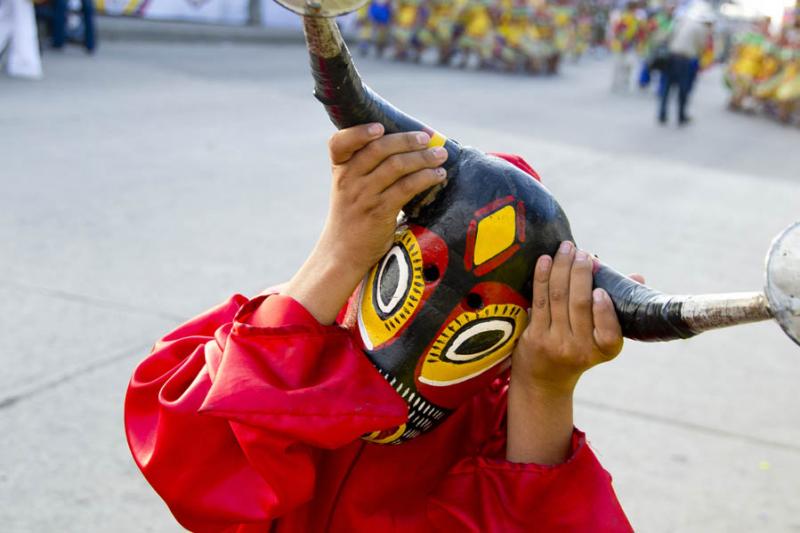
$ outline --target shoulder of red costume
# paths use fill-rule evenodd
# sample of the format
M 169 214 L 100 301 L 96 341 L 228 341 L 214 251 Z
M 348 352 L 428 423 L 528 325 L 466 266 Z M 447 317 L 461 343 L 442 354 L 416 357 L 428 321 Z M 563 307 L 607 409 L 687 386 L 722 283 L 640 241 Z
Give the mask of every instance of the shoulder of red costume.
M 488 155 L 490 155 L 501 158 L 527 173 L 540 182 L 542 181 L 540 176 L 525 159 L 518 155 L 499 152 L 493 152 Z

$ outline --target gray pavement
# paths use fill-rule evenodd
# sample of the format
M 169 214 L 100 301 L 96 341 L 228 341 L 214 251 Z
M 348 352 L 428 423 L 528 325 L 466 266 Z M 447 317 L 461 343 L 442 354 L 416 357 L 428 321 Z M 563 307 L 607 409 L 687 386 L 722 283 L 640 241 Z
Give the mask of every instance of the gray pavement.
M 114 41 L 139 42 L 220 44 L 224 43 L 275 44 L 303 43 L 303 33 L 299 28 L 267 27 L 256 25 L 243 26 L 177 21 L 146 19 L 137 17 L 101 16 L 96 19 L 98 35 L 101 42 Z
M 94 58 L 73 49 L 45 55 L 46 80 L 36 84 L 0 79 L 0 251 L 0 362 L 0 528 L 4 531 L 178 531 L 168 511 L 137 472 L 129 456 L 122 431 L 122 404 L 127 378 L 153 342 L 172 327 L 235 292 L 250 294 L 290 276 L 310 250 L 325 215 L 328 184 L 325 141 L 332 129 L 312 96 L 303 47 L 290 45 L 106 43 Z M 653 286 L 678 293 L 758 289 L 762 275 L 762 259 L 772 236 L 800 215 L 800 133 L 760 118 L 727 114 L 718 72 L 703 77 L 694 104 L 695 125 L 683 130 L 655 126 L 655 103 L 646 94 L 611 95 L 609 62 L 589 60 L 550 80 L 365 60 L 359 67 L 375 89 L 452 137 L 481 148 L 521 153 L 538 169 L 570 215 L 579 243 L 622 270 L 644 272 Z M 772 323 L 707 334 L 689 342 L 653 345 L 629 343 L 618 361 L 588 373 L 578 390 L 577 420 L 613 477 L 618 494 L 636 529 L 647 532 L 800 531 L 800 404 L 796 397 L 800 352 Z

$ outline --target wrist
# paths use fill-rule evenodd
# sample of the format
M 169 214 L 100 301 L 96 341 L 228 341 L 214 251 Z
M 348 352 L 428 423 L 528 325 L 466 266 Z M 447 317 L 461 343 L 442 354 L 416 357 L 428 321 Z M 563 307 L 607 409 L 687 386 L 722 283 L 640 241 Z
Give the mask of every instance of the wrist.
M 289 283 L 284 292 L 306 308 L 322 325 L 331 325 L 363 277 L 364 273 L 350 267 L 323 253 L 315 251 L 306 261 Z
M 510 382 L 510 390 L 513 390 L 516 396 L 524 401 L 541 402 L 543 401 L 549 403 L 553 402 L 560 403 L 567 401 L 572 401 L 577 380 L 571 381 L 554 381 L 527 376 L 523 377 L 516 375 L 512 372 Z
M 312 254 L 317 257 L 316 262 L 326 264 L 332 276 L 339 276 L 355 286 L 359 282 L 365 277 L 372 267 L 374 263 L 370 263 L 357 257 L 352 253 L 342 249 L 331 250 L 329 251 L 323 249 Z
M 509 461 L 517 463 L 529 463 L 552 465 L 563 463 L 570 457 L 570 446 L 573 429 L 573 400 L 572 389 L 552 386 L 517 377 L 512 374 L 508 398 L 508 419 L 506 456 Z
M 515 371 L 514 365 L 512 365 L 511 382 L 516 383 L 517 387 L 525 391 L 529 394 L 534 394 L 539 397 L 546 397 L 557 398 L 561 397 L 572 396 L 579 380 L 580 374 L 557 375 L 557 372 L 552 372 L 547 375 L 537 375 L 523 370 Z
M 340 271 L 341 274 L 360 280 L 365 276 L 383 254 L 382 252 L 375 256 L 365 252 L 366 244 L 358 242 L 352 243 L 342 236 L 347 233 L 347 229 L 337 229 L 338 226 L 326 224 L 321 236 L 313 250 L 310 259 L 330 265 Z

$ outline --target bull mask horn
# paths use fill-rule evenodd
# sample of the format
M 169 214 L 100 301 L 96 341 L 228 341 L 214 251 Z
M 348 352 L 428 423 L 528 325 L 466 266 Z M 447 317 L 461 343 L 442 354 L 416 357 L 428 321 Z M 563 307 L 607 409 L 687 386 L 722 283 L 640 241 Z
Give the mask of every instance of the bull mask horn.
M 334 125 L 340 129 L 372 122 L 382 123 L 388 133 L 425 131 L 432 135 L 432 142 L 444 146 L 449 155 L 445 168 L 455 166 L 461 147 L 454 141 L 445 138 L 418 120 L 397 109 L 365 85 L 356 69 L 337 25 L 333 17 L 352 11 L 364 4 L 364 0 L 331 0 L 325 1 L 277 0 L 279 4 L 303 16 L 305 33 L 315 85 L 315 96 L 325 107 Z
M 595 286 L 605 289 L 614 303 L 625 336 L 636 340 L 661 341 L 688 338 L 705 331 L 774 318 L 793 341 L 800 346 L 800 221 L 790 226 L 774 240 L 767 257 L 765 290 L 761 292 L 688 296 L 666 295 L 631 280 L 606 265 L 598 264 L 595 269 Z M 387 132 L 425 131 L 431 134 L 434 143 L 444 146 L 450 155 L 447 162 L 448 180 L 473 178 L 466 171 L 468 165 L 480 165 L 488 156 L 442 136 L 416 119 L 395 108 L 363 83 L 357 71 L 334 18 L 357 9 L 365 4 L 365 0 L 275 0 L 281 5 L 303 17 L 305 34 L 315 85 L 315 95 L 324 105 L 333 123 L 340 129 L 371 122 L 382 122 Z M 554 254 L 561 240 L 572 240 L 568 222 L 556 202 L 544 188 L 537 188 L 535 194 L 542 196 L 536 203 L 547 207 L 547 214 L 529 213 L 527 217 L 543 219 L 547 226 L 535 236 L 540 241 L 534 250 Z M 433 217 L 424 207 L 436 198 L 438 216 L 442 216 L 442 204 L 457 202 L 457 198 L 441 198 L 438 190 L 432 190 L 411 202 L 404 210 L 410 221 Z M 530 276 L 536 260 L 536 256 L 527 258 L 527 267 L 520 290 L 528 290 Z M 499 181 L 508 178 L 508 171 L 498 177 Z M 484 167 L 493 170 L 499 168 L 495 164 Z

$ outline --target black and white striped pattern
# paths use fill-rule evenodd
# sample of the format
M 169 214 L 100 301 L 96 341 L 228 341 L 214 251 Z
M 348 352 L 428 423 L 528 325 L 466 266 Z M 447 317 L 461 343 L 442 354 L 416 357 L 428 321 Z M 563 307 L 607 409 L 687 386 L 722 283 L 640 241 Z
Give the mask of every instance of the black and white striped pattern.
M 382 369 L 378 368 L 378 371 L 406 402 L 408 405 L 409 411 L 406 429 L 403 434 L 390 444 L 399 444 L 422 434 L 430 430 L 447 416 L 451 411 L 435 406 L 426 400 L 409 387 Z

